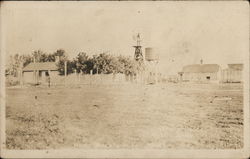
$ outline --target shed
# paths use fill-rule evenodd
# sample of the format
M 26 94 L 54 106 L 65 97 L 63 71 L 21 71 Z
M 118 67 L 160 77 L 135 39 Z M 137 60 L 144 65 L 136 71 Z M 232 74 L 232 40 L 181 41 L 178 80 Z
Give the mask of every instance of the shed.
M 227 68 L 223 70 L 222 71 L 222 82 L 235 83 L 239 83 L 243 82 L 243 71 L 244 65 L 239 63 L 237 64 L 228 64 L 228 68 Z
M 40 82 L 42 83 L 47 81 L 45 80 L 49 77 L 53 77 L 52 78 L 59 75 L 58 68 L 56 64 L 56 62 L 43 62 L 39 63 L 31 63 L 27 65 L 27 66 L 23 68 L 23 78 L 24 82 L 29 83 L 36 83 Z
M 182 72 L 179 73 L 179 76 L 180 74 L 182 80 L 189 81 L 218 81 L 220 78 L 220 66 L 217 64 L 194 64 L 192 65 L 188 65 L 183 67 Z

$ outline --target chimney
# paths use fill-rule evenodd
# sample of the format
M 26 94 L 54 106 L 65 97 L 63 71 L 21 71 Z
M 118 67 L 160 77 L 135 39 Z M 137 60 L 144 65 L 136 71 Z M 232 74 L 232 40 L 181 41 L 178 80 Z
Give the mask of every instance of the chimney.
M 60 56 L 55 56 L 55 61 L 57 64 L 60 60 Z

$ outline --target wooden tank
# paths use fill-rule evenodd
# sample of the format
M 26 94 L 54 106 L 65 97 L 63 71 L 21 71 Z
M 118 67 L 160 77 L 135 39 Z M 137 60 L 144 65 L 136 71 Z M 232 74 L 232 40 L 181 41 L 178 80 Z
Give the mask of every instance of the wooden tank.
M 158 61 L 159 59 L 158 50 L 156 48 L 152 48 L 148 47 L 149 48 L 145 48 L 145 60 L 148 61 Z

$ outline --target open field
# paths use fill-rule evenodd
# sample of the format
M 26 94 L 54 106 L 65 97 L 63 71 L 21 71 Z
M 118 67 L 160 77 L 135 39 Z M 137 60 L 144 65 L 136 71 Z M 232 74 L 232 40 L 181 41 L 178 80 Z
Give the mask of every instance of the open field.
M 216 149 L 233 148 L 243 148 L 243 91 L 242 84 L 190 84 L 180 83 L 178 84 L 144 85 L 136 84 L 96 85 L 84 85 L 76 87 L 66 88 L 6 88 L 6 139 L 7 137 L 6 146 L 10 149 L 36 149 L 69 148 L 202 148 Z

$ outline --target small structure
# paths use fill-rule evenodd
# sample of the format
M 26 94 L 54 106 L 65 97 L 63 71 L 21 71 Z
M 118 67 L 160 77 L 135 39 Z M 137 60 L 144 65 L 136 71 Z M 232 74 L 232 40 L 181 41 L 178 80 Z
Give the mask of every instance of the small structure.
M 222 74 L 222 82 L 233 83 L 239 83 L 243 82 L 243 64 L 228 64 L 228 68 L 224 69 L 221 74 Z
M 158 50 L 155 48 L 147 47 L 149 48 L 145 48 L 145 60 L 147 61 L 151 61 L 158 62 L 159 61 L 159 57 Z
M 149 47 L 147 48 L 145 48 L 145 62 L 147 78 L 147 83 L 154 84 L 160 81 L 160 75 L 161 75 L 159 71 L 158 65 L 159 59 L 159 50 L 157 48 L 153 48 Z
M 52 78 L 59 75 L 58 68 L 56 64 L 56 62 L 44 62 L 40 63 L 31 63 L 27 65 L 27 66 L 23 68 L 23 82 L 26 83 L 45 83 L 48 78 Z
M 220 80 L 221 70 L 219 65 L 217 64 L 192 64 L 194 65 L 190 65 L 184 66 L 182 72 L 179 72 L 179 79 L 182 81 L 191 81 L 204 82 L 208 82 L 212 81 L 215 82 L 219 82 Z
M 137 45 L 132 47 L 136 48 L 135 49 L 135 52 L 134 57 L 136 61 L 141 62 L 143 61 L 143 57 L 142 50 L 141 51 L 142 46 L 140 45 L 141 39 L 140 38 L 140 34 L 138 33 L 136 37 L 136 39 Z

